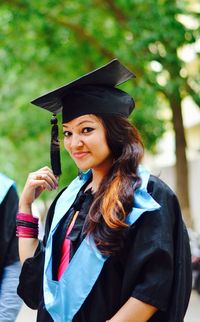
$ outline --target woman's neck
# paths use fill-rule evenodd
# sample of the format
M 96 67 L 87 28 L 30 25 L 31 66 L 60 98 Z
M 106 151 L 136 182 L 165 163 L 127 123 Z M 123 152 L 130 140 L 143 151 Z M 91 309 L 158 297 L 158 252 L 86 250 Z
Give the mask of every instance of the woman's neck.
M 96 192 L 97 191 L 103 179 L 107 174 L 109 172 L 110 168 L 105 171 L 99 171 L 95 169 L 94 171 L 92 168 L 92 180 L 89 185 L 88 187 L 93 189 L 91 190 L 94 192 Z

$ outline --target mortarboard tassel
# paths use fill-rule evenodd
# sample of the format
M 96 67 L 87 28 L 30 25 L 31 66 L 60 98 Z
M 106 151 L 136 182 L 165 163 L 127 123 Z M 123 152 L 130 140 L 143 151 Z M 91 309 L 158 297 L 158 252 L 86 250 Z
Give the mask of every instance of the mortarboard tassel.
M 55 115 L 54 113 L 51 119 L 51 123 L 52 127 L 51 132 L 51 139 L 50 154 L 51 164 L 52 170 L 55 176 L 60 176 L 61 174 L 61 169 L 60 150 L 60 146 L 58 136 L 58 129 L 56 113 Z

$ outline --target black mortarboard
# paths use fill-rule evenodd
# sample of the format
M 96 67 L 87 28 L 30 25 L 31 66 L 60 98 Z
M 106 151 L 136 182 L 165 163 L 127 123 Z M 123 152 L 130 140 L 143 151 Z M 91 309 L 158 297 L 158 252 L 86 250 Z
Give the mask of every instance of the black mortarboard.
M 119 89 L 114 87 L 136 76 L 116 59 L 115 59 L 107 64 L 75 80 L 40 97 L 30 102 L 51 112 L 55 115 L 60 112 L 62 113 L 62 119 L 63 123 L 67 122 L 79 116 L 86 114 L 100 114 L 104 113 L 113 114 L 120 114 L 128 117 L 134 107 L 134 102 L 131 96 Z M 56 175 L 60 175 L 61 171 L 58 164 L 59 160 L 58 152 L 59 146 L 58 136 L 57 120 L 54 116 L 51 122 L 53 125 L 52 129 L 51 150 L 51 157 L 52 169 Z

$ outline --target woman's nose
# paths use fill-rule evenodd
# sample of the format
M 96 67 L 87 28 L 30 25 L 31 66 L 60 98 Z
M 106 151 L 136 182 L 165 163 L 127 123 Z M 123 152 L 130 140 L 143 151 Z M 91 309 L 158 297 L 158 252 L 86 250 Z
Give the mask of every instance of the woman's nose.
M 80 136 L 81 135 L 73 134 L 71 138 L 71 142 L 70 143 L 71 147 L 78 147 L 83 145 L 83 143 Z

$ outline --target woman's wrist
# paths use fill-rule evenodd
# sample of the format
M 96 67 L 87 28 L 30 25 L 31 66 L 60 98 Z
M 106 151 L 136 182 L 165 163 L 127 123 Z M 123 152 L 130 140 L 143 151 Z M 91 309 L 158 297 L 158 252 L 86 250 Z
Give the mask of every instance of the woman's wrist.
M 38 226 L 38 218 L 33 217 L 32 214 L 29 213 L 19 212 L 16 217 L 16 236 L 20 238 L 38 238 L 39 227 Z
M 26 203 L 20 202 L 19 203 L 19 212 L 21 213 L 25 213 L 33 215 L 32 214 L 32 209 L 31 205 Z

